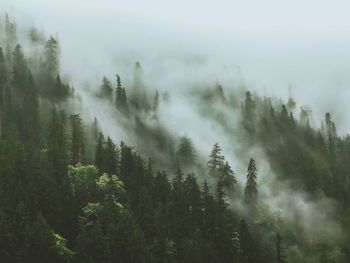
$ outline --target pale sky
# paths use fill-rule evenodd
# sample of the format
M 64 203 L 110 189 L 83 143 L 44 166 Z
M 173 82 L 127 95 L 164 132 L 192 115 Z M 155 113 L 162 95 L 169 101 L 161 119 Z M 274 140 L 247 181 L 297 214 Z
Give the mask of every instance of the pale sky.
M 63 70 L 83 79 L 95 74 L 111 74 L 122 64 L 126 65 L 134 61 L 140 61 L 151 74 L 160 69 L 174 71 L 183 76 L 186 72 L 182 67 L 174 68 L 174 60 L 188 56 L 196 56 L 206 61 L 207 65 L 202 70 L 202 74 L 217 74 L 220 79 L 222 66 L 233 68 L 240 66 L 245 79 L 253 88 L 264 94 L 287 97 L 288 85 L 292 84 L 292 92 L 299 104 L 309 104 L 315 110 L 317 120 L 327 111 L 333 112 L 338 122 L 338 129 L 344 133 L 350 130 L 350 122 L 348 117 L 350 94 L 350 1 L 335 0 L 331 1 L 302 0 L 286 1 L 276 0 L 254 1 L 238 1 L 230 0 L 212 1 L 182 0 L 174 1 L 148 0 L 141 1 L 93 0 L 1 0 L 0 12 L 10 11 L 22 23 L 33 24 L 49 33 L 58 33 L 62 48 L 62 63 Z

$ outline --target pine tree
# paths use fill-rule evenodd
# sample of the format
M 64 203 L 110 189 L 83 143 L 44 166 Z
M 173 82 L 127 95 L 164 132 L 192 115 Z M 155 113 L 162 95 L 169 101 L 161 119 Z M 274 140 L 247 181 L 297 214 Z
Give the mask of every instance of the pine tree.
M 156 111 L 158 109 L 159 105 L 159 95 L 158 90 L 156 90 L 154 98 L 153 110 Z
M 71 141 L 71 159 L 70 163 L 74 165 L 78 163 L 82 163 L 86 160 L 84 159 L 85 149 L 83 133 L 82 120 L 79 114 L 71 114 L 69 118 L 71 123 L 72 130 Z
M 254 100 L 253 101 L 253 96 L 251 92 L 247 90 L 246 95 L 244 107 L 245 116 L 248 120 L 252 121 L 254 117 L 254 113 L 256 106 L 256 104 Z
M 237 181 L 234 175 L 236 175 L 235 174 L 232 169 L 228 162 L 226 160 L 219 169 L 219 173 L 220 179 L 218 180 L 222 181 L 223 186 L 227 189 L 229 190 L 233 190 L 235 185 L 236 185 Z
M 289 124 L 288 123 L 289 118 L 287 109 L 285 105 L 282 105 L 282 107 L 280 115 L 280 120 L 282 124 L 283 125 Z
M 18 44 L 17 44 L 14 50 L 13 55 L 13 70 L 12 72 L 13 76 L 12 81 L 13 79 L 13 86 L 18 89 L 23 89 L 27 76 L 27 67 L 22 49 L 22 47 Z
M 224 157 L 221 153 L 221 149 L 217 142 L 213 146 L 212 150 L 210 156 L 209 154 L 210 159 L 208 162 L 208 168 L 209 174 L 215 178 L 218 178 L 219 176 L 219 170 L 221 166 L 222 166 L 224 161 Z
M 47 41 L 45 47 L 45 62 L 46 70 L 47 68 L 49 74 L 53 77 L 57 76 L 59 72 L 59 56 L 58 43 L 56 39 L 54 37 L 50 36 L 50 37 Z
M 255 205 L 257 201 L 257 196 L 258 192 L 257 187 L 257 181 L 256 183 L 257 177 L 257 172 L 255 162 L 256 161 L 252 158 L 251 158 L 248 166 L 247 173 L 247 182 L 244 191 L 244 195 L 246 203 L 250 205 Z
M 186 198 L 186 206 L 190 214 L 190 223 L 189 221 L 190 228 L 192 231 L 195 227 L 195 225 L 198 225 L 200 221 L 201 217 L 201 194 L 199 186 L 197 182 L 197 180 L 194 174 L 190 173 L 186 176 L 186 178 L 184 182 L 184 190 Z
M 110 81 L 104 76 L 102 80 L 102 84 L 100 90 L 100 97 L 107 99 L 111 101 L 112 101 L 113 95 L 113 89 Z M 119 79 L 118 80 L 118 87 L 120 84 L 120 79 Z M 118 79 L 119 77 L 118 75 Z
M 54 91 L 53 89 L 52 95 L 53 95 L 58 99 L 62 99 L 66 98 L 69 94 L 69 86 L 62 83 L 60 75 L 57 75 L 56 78 L 54 86 Z
M 215 201 L 211 193 L 210 194 L 210 189 L 207 180 L 205 179 L 202 190 L 201 200 L 202 212 L 202 216 L 201 229 L 203 233 L 205 239 L 210 240 L 215 236 L 216 232 L 216 215 L 217 211 Z
M 334 122 L 332 120 L 331 115 L 330 113 L 326 113 L 325 118 L 325 127 L 326 137 L 332 137 L 332 139 L 336 139 L 337 138 L 337 134 Z
M 128 111 L 128 105 L 126 91 L 124 87 L 123 89 L 121 82 L 120 77 L 118 74 L 116 75 L 117 79 L 116 97 L 116 105 L 117 109 L 123 112 L 123 113 L 127 113 Z
M 64 181 L 64 177 L 66 173 L 68 163 L 67 148 L 67 140 L 65 130 L 66 116 L 63 111 L 58 113 L 54 108 L 51 113 L 51 117 L 48 126 L 48 157 L 51 163 L 53 169 L 53 173 L 56 179 L 60 182 Z
M 216 199 L 218 203 L 220 209 L 223 211 L 227 208 L 228 205 L 226 199 L 226 194 L 224 188 L 224 184 L 222 180 L 219 180 L 216 187 Z
M 104 156 L 105 154 L 105 161 L 104 159 L 105 167 L 105 171 L 102 171 L 113 175 L 115 175 L 117 174 L 117 150 L 115 145 L 109 136 L 108 138 L 107 136 L 106 146 Z
M 180 166 L 184 168 L 185 169 L 191 168 L 195 163 L 196 159 L 196 155 L 194 147 L 192 141 L 188 138 L 184 136 L 180 138 L 180 140 L 176 153 L 177 160 Z
M 100 173 L 102 173 L 106 172 L 104 166 L 105 154 L 104 147 L 105 141 L 102 132 L 100 132 L 98 138 L 96 146 L 95 155 L 95 164 L 98 169 L 99 169 Z

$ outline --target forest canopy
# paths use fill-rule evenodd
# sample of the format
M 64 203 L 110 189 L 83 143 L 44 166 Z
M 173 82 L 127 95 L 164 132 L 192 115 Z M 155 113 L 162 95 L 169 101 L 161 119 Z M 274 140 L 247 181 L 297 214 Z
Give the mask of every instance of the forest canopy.
M 92 90 L 85 91 L 71 85 L 68 77 L 62 74 L 60 62 L 60 41 L 55 35 L 47 36 L 36 28 L 22 27 L 6 14 L 0 18 L 0 262 L 150 262 L 281 263 L 320 262 L 335 263 L 350 262 L 350 232 L 348 225 L 350 218 L 350 136 L 339 135 L 331 112 L 325 112 L 323 122 L 319 124 L 313 121 L 311 108 L 304 106 L 300 107 L 292 96 L 285 100 L 272 97 L 262 97 L 244 84 L 229 88 L 218 83 L 206 83 L 201 87 L 192 87 L 176 93 L 171 90 L 156 90 L 145 85 L 142 62 L 134 62 L 133 70 L 128 77 L 117 72 L 112 76 L 102 76 L 99 85 Z M 193 106 L 196 117 L 216 127 L 214 141 L 198 141 L 196 133 L 207 132 L 198 126 L 189 134 L 177 132 L 170 124 L 175 120 L 177 126 L 191 125 L 177 122 L 177 108 Z M 85 109 L 94 105 L 103 108 L 104 119 L 94 116 Z M 126 140 L 117 141 L 118 132 L 126 134 Z

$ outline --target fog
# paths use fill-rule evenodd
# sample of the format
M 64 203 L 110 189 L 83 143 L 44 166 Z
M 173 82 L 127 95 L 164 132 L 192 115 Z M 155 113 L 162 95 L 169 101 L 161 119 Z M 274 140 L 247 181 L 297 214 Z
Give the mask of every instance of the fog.
M 347 100 L 350 96 L 349 83 L 350 55 L 348 51 L 350 44 L 350 21 L 347 14 L 350 4 L 346 1 L 290 1 L 289 3 L 277 1 L 218 1 L 178 1 L 173 3 L 166 1 L 117 1 L 77 0 L 73 1 L 15 0 L 2 0 L 1 7 L 14 14 L 23 23 L 36 25 L 48 32 L 58 33 L 62 49 L 62 70 L 73 77 L 71 81 L 77 86 L 84 81 L 99 81 L 102 74 L 113 75 L 118 72 L 123 76 L 129 71 L 133 62 L 140 61 L 145 71 L 147 81 L 153 81 L 153 87 L 162 88 L 165 80 L 188 79 L 188 74 L 214 81 L 225 79 L 234 82 L 238 76 L 244 80 L 248 87 L 265 95 L 279 96 L 286 98 L 289 94 L 288 87 L 298 103 L 302 105 L 307 104 L 313 108 L 317 122 L 321 119 L 326 111 L 332 112 L 341 134 L 347 133 L 350 125 L 345 115 L 349 108 Z M 151 76 L 159 75 L 161 71 L 163 78 L 150 80 Z
M 240 117 L 233 113 L 230 108 L 214 101 L 212 105 L 194 96 L 183 97 L 199 89 L 204 90 L 218 82 L 222 85 L 228 98 L 238 93 L 238 87 L 243 86 L 264 96 L 274 96 L 286 99 L 292 94 L 299 106 L 308 105 L 313 109 L 315 124 L 319 126 L 326 112 L 332 112 L 339 134 L 346 134 L 350 129 L 350 123 L 346 116 L 350 108 L 347 101 L 350 97 L 350 52 L 350 21 L 347 17 L 350 4 L 344 1 L 334 1 L 328 4 L 318 1 L 294 1 L 288 4 L 275 1 L 254 2 L 228 1 L 178 1 L 173 3 L 162 1 L 141 1 L 77 0 L 73 1 L 15 0 L 1 0 L 0 12 L 8 11 L 20 25 L 35 26 L 42 29 L 48 34 L 58 34 L 61 50 L 61 71 L 78 92 L 88 113 L 99 120 L 102 131 L 116 142 L 124 140 L 129 144 L 142 148 L 153 148 L 149 152 L 157 152 L 155 146 L 149 147 L 152 142 L 143 142 L 134 134 L 137 120 L 132 119 L 129 124 L 121 117 L 116 121 L 117 111 L 114 106 L 97 99 L 93 94 L 99 86 L 103 75 L 109 76 L 115 86 L 114 74 L 119 73 L 125 87 L 130 88 L 135 81 L 133 74 L 135 62 L 140 62 L 142 66 L 142 84 L 152 95 L 157 89 L 162 95 L 166 90 L 171 93 L 170 101 L 159 105 L 157 120 L 150 119 L 145 115 L 144 123 L 148 128 L 159 127 L 173 137 L 188 136 L 194 143 L 201 165 L 205 167 L 212 145 L 217 141 L 222 148 L 223 154 L 234 170 L 241 185 L 245 183 L 247 162 L 251 156 L 257 159 L 259 178 L 259 193 L 262 200 L 268 202 L 273 212 L 279 211 L 288 224 L 297 224 L 301 215 L 303 224 L 299 226 L 306 236 L 320 237 L 319 229 L 326 227 L 332 229 L 324 234 L 334 239 L 341 236 L 341 228 L 336 219 L 332 201 L 322 196 L 316 201 L 311 199 L 304 193 L 290 190 L 288 182 L 279 182 L 271 170 L 261 148 L 253 148 L 242 151 L 243 142 L 239 140 Z M 221 123 L 216 116 L 221 116 L 226 123 Z

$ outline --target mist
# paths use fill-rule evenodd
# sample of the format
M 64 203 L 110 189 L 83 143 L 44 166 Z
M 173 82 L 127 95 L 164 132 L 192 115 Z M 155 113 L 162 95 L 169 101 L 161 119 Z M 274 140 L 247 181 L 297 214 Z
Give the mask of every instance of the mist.
M 62 49 L 62 70 L 75 77 L 71 80 L 78 87 L 81 82 L 96 81 L 104 74 L 114 75 L 116 71 L 123 76 L 133 62 L 140 61 L 146 73 L 146 79 L 150 81 L 149 77 L 161 74 L 165 78 L 186 80 L 189 72 L 213 81 L 239 74 L 248 86 L 266 96 L 278 96 L 285 98 L 289 96 L 289 86 L 294 97 L 301 105 L 308 104 L 314 111 L 315 118 L 319 122 L 328 111 L 333 113 L 340 133 L 345 134 L 349 129 L 350 125 L 344 113 L 348 110 L 347 99 L 349 95 L 349 65 L 350 25 L 345 11 L 350 5 L 345 1 L 338 1 L 330 3 L 316 1 L 285 3 L 270 1 L 245 3 L 234 1 L 223 1 L 218 4 L 207 1 L 193 1 L 189 3 L 182 1 L 172 4 L 159 1 L 102 1 L 44 1 L 36 0 L 28 1 L 4 0 L 2 7 L 14 12 L 23 23 L 40 25 L 47 32 L 58 33 Z M 163 79 L 152 79 L 152 86 L 164 86 Z M 184 65 L 183 61 L 190 63 L 201 63 L 195 67 Z M 236 81 L 231 77 L 230 82 Z
M 166 140 L 167 147 L 174 147 L 181 136 L 185 136 L 191 139 L 196 150 L 198 163 L 195 171 L 199 174 L 199 182 L 203 182 L 206 176 L 200 175 L 207 167 L 207 161 L 213 144 L 217 142 L 222 148 L 222 153 L 235 171 L 240 192 L 246 180 L 246 169 L 250 156 L 257 160 L 259 192 L 262 203 L 266 202 L 271 210 L 271 217 L 281 217 L 286 224 L 304 232 L 301 238 L 316 240 L 325 237 L 336 241 L 343 238 L 341 224 L 337 218 L 337 202 L 320 194 L 315 199 L 302 190 L 297 191 L 285 181 L 281 182 L 269 164 L 268 158 L 261 145 L 249 145 L 244 137 L 240 112 L 242 97 L 247 89 L 252 90 L 257 100 L 272 96 L 275 103 L 281 97 L 285 102 L 291 95 L 298 104 L 294 114 L 298 116 L 300 106 L 308 105 L 313 109 L 312 126 L 318 130 L 326 112 L 331 112 L 339 135 L 346 135 L 350 129 L 350 123 L 347 117 L 350 80 L 350 55 L 347 49 L 350 45 L 350 22 L 346 18 L 346 7 L 350 7 L 345 1 L 330 5 L 312 1 L 305 3 L 298 1 L 285 5 L 275 1 L 248 4 L 233 1 L 223 1 L 219 5 L 205 1 L 181 1 L 176 4 L 165 4 L 161 1 L 149 1 L 145 3 L 137 1 L 58 1 L 5 1 L 0 5 L 1 11 L 9 12 L 19 24 L 28 27 L 35 26 L 49 34 L 57 35 L 60 46 L 60 68 L 65 81 L 69 82 L 77 92 L 81 104 L 71 100 L 67 104 L 72 112 L 79 111 L 86 120 L 98 119 L 101 131 L 115 142 L 124 141 L 146 156 L 154 158 L 161 169 L 168 169 L 171 174 L 175 168 L 169 165 L 171 153 L 164 154 L 157 145 L 157 139 Z M 121 76 L 123 85 L 131 93 L 135 93 L 146 101 L 144 108 L 152 108 L 155 91 L 159 92 L 161 99 L 158 110 L 153 115 L 143 108 L 130 119 L 119 115 L 115 105 L 102 100 L 96 96 L 103 76 L 107 77 L 116 85 L 115 73 Z M 230 207 L 245 214 L 244 204 L 234 199 L 229 199 Z M 219 85 L 223 87 L 225 98 L 221 100 L 210 89 Z M 140 71 L 136 72 L 134 63 L 141 63 Z M 169 99 L 163 99 L 168 91 Z M 327 231 L 319 232 L 326 227 Z

